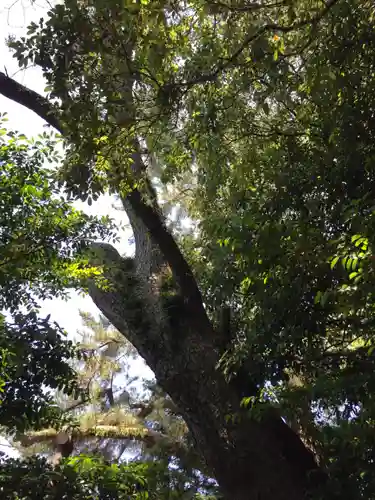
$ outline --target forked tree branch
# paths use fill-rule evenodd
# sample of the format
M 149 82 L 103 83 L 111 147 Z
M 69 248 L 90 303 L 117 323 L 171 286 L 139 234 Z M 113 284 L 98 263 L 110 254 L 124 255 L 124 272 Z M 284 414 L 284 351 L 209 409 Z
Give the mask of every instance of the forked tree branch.
M 166 260 L 170 266 L 184 297 L 198 321 L 203 319 L 206 326 L 211 331 L 210 324 L 203 305 L 202 297 L 197 284 L 190 267 L 180 250 L 175 240 L 166 227 L 160 216 L 154 208 L 143 201 L 141 193 L 135 188 L 129 193 L 127 197 L 134 211 L 146 227 L 154 241 L 159 247 Z M 64 134 L 64 129 L 58 117 L 58 110 L 45 98 L 36 92 L 29 89 L 0 71 L 0 93 L 13 101 L 18 103 L 32 111 L 61 133 Z

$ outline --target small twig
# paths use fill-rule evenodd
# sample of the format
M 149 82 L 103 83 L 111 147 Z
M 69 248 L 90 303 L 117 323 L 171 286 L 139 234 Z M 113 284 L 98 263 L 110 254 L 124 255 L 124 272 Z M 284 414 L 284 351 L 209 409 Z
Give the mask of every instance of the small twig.
M 266 9 L 275 8 L 284 6 L 289 4 L 286 0 L 282 0 L 284 1 L 266 4 L 258 3 L 251 3 L 250 5 L 238 6 L 234 6 L 221 2 L 213 2 L 209 1 L 208 3 L 213 6 L 218 7 L 233 12 L 243 12 L 256 11 Z

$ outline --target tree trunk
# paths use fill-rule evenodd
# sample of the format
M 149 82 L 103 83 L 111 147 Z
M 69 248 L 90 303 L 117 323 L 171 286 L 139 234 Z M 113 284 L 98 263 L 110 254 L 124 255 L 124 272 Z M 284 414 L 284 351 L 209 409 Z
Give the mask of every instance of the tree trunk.
M 206 314 L 199 289 L 191 270 L 172 236 L 168 231 L 155 203 L 145 203 L 139 190 L 135 189 L 122 201 L 132 226 L 136 243 L 136 259 L 124 259 L 111 245 L 100 243 L 92 245 L 92 261 L 97 264 L 104 264 L 110 288 L 99 287 L 95 282 L 89 283 L 89 293 L 95 303 L 112 324 L 134 345 L 155 374 L 159 384 L 171 397 L 181 412 L 209 469 L 217 480 L 227 500 L 301 500 L 307 497 L 311 481 L 311 472 L 319 471 L 314 457 L 294 432 L 274 413 L 259 421 L 251 419 L 241 407 L 241 392 L 226 383 L 223 374 L 216 368 L 219 358 L 220 333 L 215 331 Z M 32 110 L 63 133 L 54 110 L 45 99 L 0 72 L 0 93 Z M 175 295 L 167 300 L 159 285 L 167 265 L 172 274 L 176 288 Z M 136 173 L 142 166 L 141 157 L 137 152 L 133 158 Z
M 149 262 L 150 255 L 147 250 L 155 252 L 160 257 L 152 244 L 142 221 L 131 210 L 130 220 L 134 231 L 142 232 L 135 235 L 136 243 L 145 247 L 137 249 L 136 258 L 146 258 L 146 266 L 139 262 L 126 261 L 109 245 L 99 244 L 92 247 L 94 254 L 107 269 L 107 276 L 113 288 L 110 292 L 101 289 L 91 282 L 89 289 L 90 295 L 95 303 L 112 324 L 130 340 L 155 374 L 159 384 L 171 397 L 183 416 L 209 469 L 217 480 L 228 500 L 256 499 L 291 500 L 304 498 L 309 488 L 308 473 L 318 469 L 313 455 L 303 444 L 297 435 L 276 415 L 270 415 L 261 421 L 252 420 L 241 407 L 239 393 L 227 384 L 222 374 L 216 368 L 219 358 L 217 347 L 219 333 L 214 330 L 202 313 L 199 317 L 191 313 L 189 302 L 184 296 L 180 297 L 177 322 L 171 324 L 168 309 L 168 303 L 163 304 L 162 295 L 145 273 L 144 269 L 155 269 Z M 161 223 L 159 229 L 162 233 L 167 231 Z M 167 235 L 161 233 L 161 239 Z
M 138 292 L 122 287 L 110 292 L 101 291 L 92 284 L 90 288 L 90 294 L 96 304 L 119 331 L 124 332 L 154 372 L 161 387 L 168 393 L 179 408 L 209 469 L 218 481 L 228 500 L 256 499 L 291 500 L 305 498 L 304 493 L 308 486 L 307 473 L 315 469 L 316 465 L 312 455 L 293 432 L 280 418 L 271 416 L 262 422 L 251 420 L 240 407 L 240 398 L 228 385 L 216 367 L 218 357 L 215 347 L 213 330 L 211 341 L 208 334 L 200 334 L 199 324 L 189 325 L 185 318 L 178 331 L 171 332 L 166 324 L 158 332 L 150 317 L 148 324 L 147 316 L 155 313 L 146 307 L 137 316 L 132 311 L 127 318 L 126 312 L 128 307 L 134 307 L 134 297 Z

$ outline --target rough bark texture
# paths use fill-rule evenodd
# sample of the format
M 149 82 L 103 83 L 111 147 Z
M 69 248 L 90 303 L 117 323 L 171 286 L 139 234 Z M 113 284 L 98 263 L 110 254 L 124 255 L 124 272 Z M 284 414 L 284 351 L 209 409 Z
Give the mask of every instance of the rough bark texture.
M 96 304 L 117 329 L 125 333 L 154 371 L 158 381 L 180 409 L 208 466 L 213 472 L 229 499 L 302 499 L 307 485 L 307 471 L 315 469 L 316 465 L 312 455 L 288 426 L 277 415 L 260 422 L 248 419 L 240 409 L 240 397 L 226 383 L 221 373 L 215 369 L 219 358 L 215 345 L 215 332 L 203 328 L 201 332 L 181 300 L 181 322 L 171 327 L 167 311 L 142 281 L 131 261 L 124 261 L 112 247 L 101 244 L 93 247 L 96 255 L 107 268 L 108 280 L 114 288 L 110 292 L 99 288 L 92 282 L 90 286 L 90 294 Z M 233 422 L 228 416 L 238 415 L 239 420 Z
M 105 266 L 109 288 L 100 287 L 94 282 L 89 283 L 89 293 L 95 303 L 112 324 L 130 340 L 155 374 L 159 384 L 171 397 L 181 412 L 209 469 L 215 476 L 228 500 L 301 500 L 307 497 L 310 473 L 318 469 L 314 457 L 297 436 L 277 415 L 270 414 L 260 422 L 249 418 L 240 407 L 240 392 L 226 383 L 222 374 L 215 368 L 220 357 L 217 349 L 219 332 L 215 331 L 207 317 L 197 283 L 176 242 L 166 228 L 156 204 L 145 202 L 140 192 L 135 189 L 122 201 L 133 229 L 136 243 L 136 259 L 123 259 L 111 245 L 101 243 L 92 246 L 92 260 Z M 53 112 L 41 97 L 0 73 L 0 92 L 34 111 L 63 133 Z M 176 287 L 176 294 L 168 300 L 160 290 L 157 278 L 166 264 L 170 267 Z M 133 158 L 137 170 L 143 163 L 137 152 Z

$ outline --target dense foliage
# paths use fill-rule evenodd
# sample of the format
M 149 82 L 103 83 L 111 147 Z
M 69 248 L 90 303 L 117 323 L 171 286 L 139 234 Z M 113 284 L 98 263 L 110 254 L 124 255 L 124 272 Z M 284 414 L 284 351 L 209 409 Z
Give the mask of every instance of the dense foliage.
M 0 344 L 5 354 L 0 357 L 3 366 L 2 373 L 4 380 L 0 402 L 0 425 L 5 427 L 9 431 L 17 431 L 21 432 L 29 428 L 41 428 L 57 421 L 63 425 L 63 416 L 53 405 L 53 401 L 46 389 L 60 389 L 70 393 L 80 393 L 79 388 L 76 382 L 74 373 L 68 361 L 78 354 L 71 341 L 67 341 L 63 332 L 55 325 L 49 324 L 48 319 L 39 319 L 34 311 L 26 315 L 16 315 L 13 322 L 7 322 L 2 318 L 0 330 Z
M 6 118 L 2 117 L 0 133 L 1 248 L 0 263 L 0 306 L 5 315 L 1 315 L 0 332 L 0 344 L 4 357 L 4 383 L 0 411 L 0 424 L 11 430 L 23 431 L 30 426 L 39 427 L 46 425 L 58 416 L 51 406 L 51 399 L 47 389 L 65 388 L 70 394 L 78 390 L 73 371 L 68 362 L 77 353 L 71 341 L 65 340 L 62 330 L 47 318 L 41 319 L 37 313 L 39 300 L 66 294 L 64 287 L 77 282 L 77 274 L 82 273 L 88 275 L 93 272 L 78 253 L 88 238 L 109 237 L 113 229 L 107 220 L 100 221 L 74 210 L 63 198 L 54 182 L 46 162 L 54 158 L 56 141 L 51 134 L 45 134 L 37 140 L 29 140 L 24 136 L 6 128 Z
M 157 464 L 109 465 L 98 459 L 83 456 L 78 459 L 72 459 L 67 463 L 58 467 L 53 467 L 44 460 L 35 457 L 24 460 L 10 460 L 2 461 L 0 471 L 0 489 L 3 498 L 52 499 L 80 500 L 86 498 L 97 500 L 128 500 L 132 499 L 141 500 L 162 498 L 160 494 L 160 486 L 165 484 L 164 470 L 159 471 Z M 148 480 L 144 479 L 147 474 Z M 168 498 L 177 498 L 172 496 Z
M 67 201 L 54 179 L 54 172 L 50 165 L 60 160 L 57 151 L 58 138 L 54 134 L 45 132 L 36 139 L 29 139 L 17 132 L 6 129 L 6 116 L 0 121 L 0 155 L 1 175 L 0 180 L 1 198 L 0 202 L 1 238 L 2 243 L 0 281 L 1 291 L 0 306 L 12 312 L 22 306 L 29 309 L 37 304 L 37 300 L 66 295 L 66 287 L 75 285 L 81 277 L 92 273 L 83 257 L 78 257 L 78 252 L 91 240 L 96 238 L 103 239 L 114 237 L 114 226 L 107 218 L 99 220 L 76 210 Z
M 132 416 L 126 390 L 109 398 L 102 387 L 115 391 L 112 380 L 117 372 L 126 381 L 129 359 L 135 355 L 134 348 L 103 318 L 98 324 L 91 315 L 82 314 L 86 328 L 79 346 L 72 343 L 59 326 L 38 314 L 40 299 L 66 296 L 68 286 L 79 285 L 82 280 L 100 272 L 89 266 L 82 251 L 90 239 L 114 237 L 114 227 L 108 219 L 98 220 L 74 209 L 61 194 L 45 161 L 51 159 L 57 162 L 56 143 L 51 134 L 32 140 L 7 129 L 4 121 L 1 138 L 1 191 L 2 195 L 1 304 L 5 314 L 1 316 L 0 335 L 1 362 L 0 428 L 23 454 L 28 450 L 18 446 L 18 441 L 25 443 L 25 432 L 37 433 L 53 427 L 57 430 L 82 427 L 82 434 L 75 437 L 75 456 L 55 467 L 42 456 L 54 449 L 53 435 L 46 448 L 36 447 L 34 452 L 38 454 L 19 459 L 0 458 L 0 490 L 2 498 L 32 498 L 79 499 L 83 498 L 114 499 L 179 498 L 186 492 L 198 499 L 196 492 L 204 482 L 204 477 L 195 477 L 191 469 L 185 474 L 176 464 L 170 469 L 171 455 L 162 433 L 159 447 L 157 439 L 157 423 L 150 420 L 155 396 L 149 396 L 133 405 L 135 412 Z M 130 465 L 118 463 L 116 449 L 131 447 L 134 439 L 138 439 L 138 452 Z M 147 437 L 137 414 L 143 409 L 148 426 L 156 432 Z M 157 412 L 163 411 L 160 403 Z M 166 426 L 168 416 L 163 419 Z
M 124 198 L 134 186 L 145 188 L 145 176 L 134 175 L 132 160 L 139 153 L 150 173 L 166 191 L 171 186 L 182 195 L 189 190 L 188 215 L 195 221 L 194 231 L 179 242 L 199 280 L 209 318 L 220 329 L 219 317 L 224 305 L 231 313 L 218 367 L 231 384 L 241 379 L 243 403 L 253 417 L 266 401 L 276 407 L 312 450 L 331 480 L 322 494 L 329 498 L 369 499 L 375 497 L 374 464 L 374 256 L 374 158 L 375 6 L 370 0 L 304 0 L 269 3 L 200 1 L 178 2 L 170 1 L 67 0 L 49 10 L 48 18 L 30 26 L 26 39 L 8 41 L 22 68 L 32 62 L 43 68 L 52 115 L 41 114 L 64 134 L 68 151 L 58 175 L 60 182 L 71 195 L 91 202 L 108 188 Z M 20 275 L 15 246 L 1 282 L 8 298 L 24 292 L 25 280 L 33 282 L 33 294 L 59 294 L 74 277 L 70 252 L 76 250 L 72 229 L 84 234 L 94 223 L 64 206 L 69 215 L 58 216 L 58 232 L 49 207 L 42 213 L 31 211 L 32 222 L 41 221 L 40 253 L 34 251 Z M 16 212 L 8 218 L 23 229 L 22 238 L 30 241 L 28 212 Z M 36 196 L 21 176 L 15 183 L 16 195 Z M 14 206 L 15 195 L 9 189 L 3 207 Z M 74 246 L 60 249 L 58 234 Z M 51 180 L 47 173 L 44 189 L 49 190 Z M 49 287 L 37 285 L 39 276 Z M 26 153 L 17 152 L 23 164 Z M 23 294 L 28 304 L 34 298 Z M 12 141 L 6 151 L 13 152 Z

